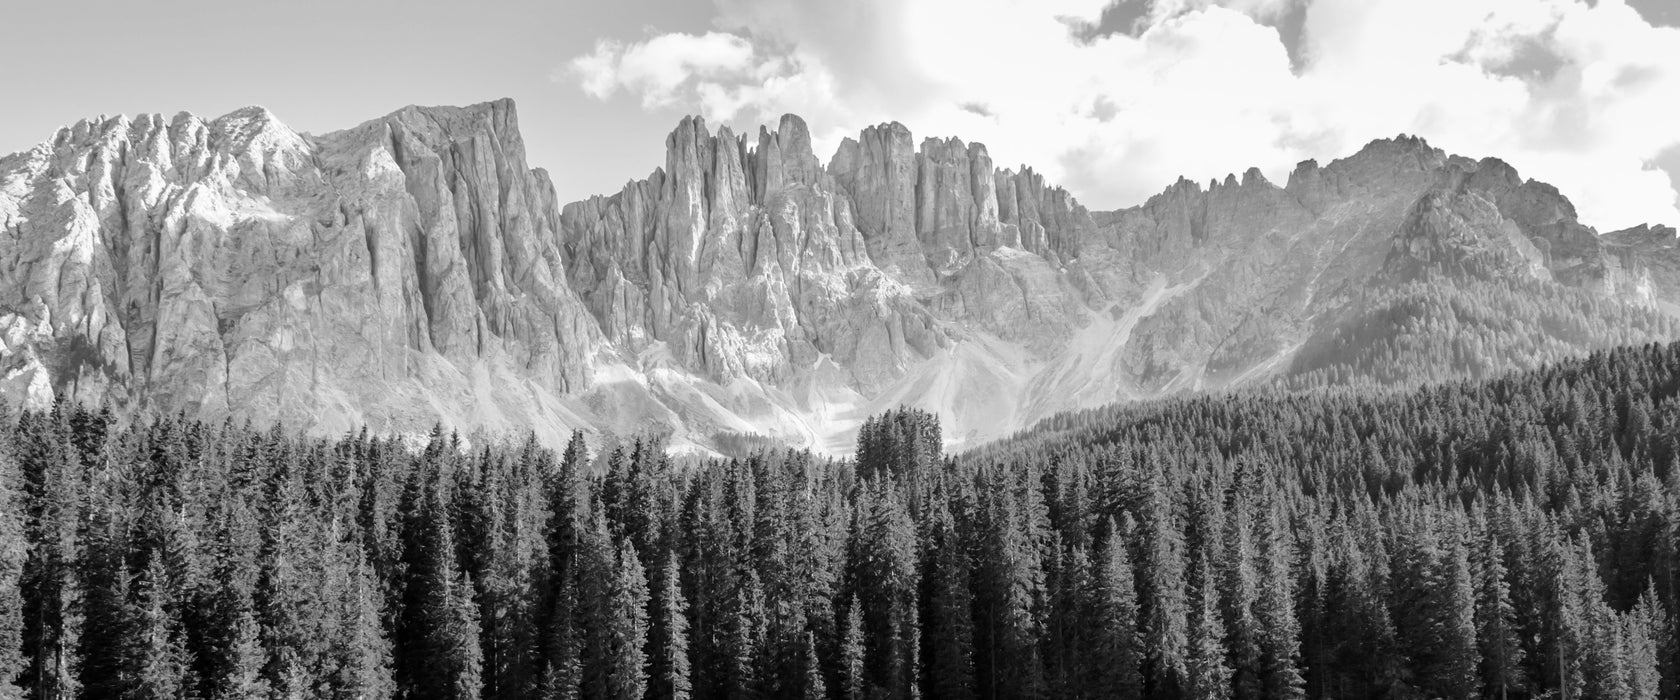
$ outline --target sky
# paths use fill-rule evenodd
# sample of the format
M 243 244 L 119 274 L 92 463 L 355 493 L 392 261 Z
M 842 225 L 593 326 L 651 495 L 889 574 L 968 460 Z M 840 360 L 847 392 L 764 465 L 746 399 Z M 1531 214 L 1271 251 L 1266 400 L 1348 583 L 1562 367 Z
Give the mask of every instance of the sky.
M 188 111 L 209 117 L 257 103 L 296 130 L 324 134 L 412 105 L 466 104 L 509 96 L 517 102 L 530 163 L 550 170 L 562 201 L 613 192 L 664 162 L 664 137 L 686 113 L 749 132 L 789 111 L 805 117 L 825 160 L 843 137 L 885 120 L 903 122 L 919 137 L 954 136 L 987 144 L 995 163 L 1031 165 L 1095 210 L 1135 205 L 1182 176 L 1203 182 L 1255 166 L 1280 185 L 1298 161 L 1346 156 L 1373 139 L 1413 133 L 1454 154 L 1502 157 L 1527 177 L 1551 182 L 1574 201 L 1585 222 L 1606 231 L 1642 223 L 1680 224 L 1680 0 L 652 0 L 576 1 L 306 0 L 85 0 L 68 9 L 60 1 L 0 0 L 0 19 L 9 29 L 0 45 L 0 154 L 26 149 L 76 120 L 103 114 Z

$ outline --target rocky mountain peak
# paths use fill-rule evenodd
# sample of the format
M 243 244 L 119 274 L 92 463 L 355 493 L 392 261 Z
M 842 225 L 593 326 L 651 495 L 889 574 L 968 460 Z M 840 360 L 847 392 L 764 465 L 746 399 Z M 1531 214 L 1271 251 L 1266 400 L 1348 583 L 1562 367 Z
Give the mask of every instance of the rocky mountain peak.
M 655 432 L 696 448 L 746 432 L 843 453 L 861 417 L 904 403 L 939 412 L 952 442 L 972 445 L 1058 411 L 1165 393 L 1322 376 L 1395 380 L 1364 365 L 1338 364 L 1384 314 L 1434 303 L 1398 297 L 1425 281 L 1437 296 L 1518 289 L 1550 299 L 1567 328 L 1618 329 L 1544 338 L 1549 353 L 1666 334 L 1656 309 L 1680 308 L 1680 262 L 1671 228 L 1644 228 L 1597 236 L 1553 187 L 1521 179 L 1507 163 L 1449 156 L 1410 136 L 1374 141 L 1345 159 L 1301 162 L 1280 189 L 1255 168 L 1200 183 L 1184 178 L 1136 208 L 1093 214 L 1031 167 L 998 168 L 984 145 L 949 136 L 915 140 L 908 126 L 890 121 L 843 140 L 826 165 L 813 150 L 809 125 L 793 114 L 746 134 L 685 117 L 667 137 L 664 164 L 613 194 L 560 204 L 545 172 L 529 167 L 511 99 L 460 107 L 408 107 L 340 132 L 300 135 L 260 107 L 216 117 L 104 117 L 77 122 L 34 149 L 0 159 L 0 257 L 13 261 L 0 286 L 0 392 L 38 405 L 54 397 L 267 420 L 327 433 L 366 423 L 377 430 L 424 431 L 434 424 L 528 430 L 557 443 L 574 427 L 621 434 Z

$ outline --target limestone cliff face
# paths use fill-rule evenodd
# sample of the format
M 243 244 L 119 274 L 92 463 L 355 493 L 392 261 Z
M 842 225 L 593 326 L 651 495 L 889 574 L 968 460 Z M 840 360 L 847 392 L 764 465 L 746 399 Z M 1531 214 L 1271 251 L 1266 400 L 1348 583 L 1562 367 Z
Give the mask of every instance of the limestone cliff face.
M 32 150 L 0 160 L 0 256 L 8 266 L 0 281 L 9 383 L 38 405 L 54 392 L 128 408 L 150 407 L 209 416 L 238 415 L 327 431 L 365 422 L 381 428 L 412 429 L 440 418 L 515 427 L 529 421 L 499 420 L 496 393 L 527 380 L 557 394 L 585 388 L 601 334 L 566 284 L 559 240 L 559 212 L 545 174 L 527 168 L 513 104 L 505 100 L 464 109 L 408 109 L 350 130 L 316 137 L 294 133 L 262 108 L 244 109 L 211 121 L 190 115 L 101 118 L 79 122 Z
M 983 145 L 930 139 L 912 153 L 909 130 L 898 124 L 870 127 L 856 140 L 847 139 L 825 169 L 814 154 L 805 122 L 791 115 L 751 140 L 724 127 L 713 135 L 699 119 L 685 119 L 667 140 L 667 163 L 646 180 L 630 183 L 621 193 L 567 205 L 562 215 L 571 282 L 611 341 L 639 356 L 657 348 L 682 367 L 724 384 L 742 376 L 767 385 L 785 385 L 830 362 L 848 379 L 848 386 L 868 395 L 902 377 L 909 367 L 938 354 L 964 335 L 959 319 L 1011 335 L 1028 323 L 1063 314 L 1060 298 L 1033 309 L 1034 285 L 1057 286 L 1059 255 L 1075 250 L 1079 237 L 1096 230 L 1088 214 L 1062 191 L 1047 187 L 1037 175 L 995 170 Z M 1000 210 L 997 184 L 1006 186 L 1011 204 Z M 1036 267 L 1046 281 L 1007 269 Z M 986 296 L 1006 296 L 1005 304 L 987 304 Z
M 238 416 L 330 433 L 359 425 L 421 433 L 440 421 L 451 427 L 529 430 L 554 443 L 572 429 L 668 435 L 673 445 L 704 448 L 725 433 L 755 433 L 841 453 L 864 416 L 903 403 L 937 411 L 956 446 L 1000 436 L 1058 411 L 1175 392 L 1332 376 L 1338 381 L 1397 381 L 1356 364 L 1325 364 L 1353 341 L 1377 343 L 1383 357 L 1414 351 L 1385 335 L 1393 300 L 1426 288 L 1528 296 L 1559 308 L 1542 323 L 1510 331 L 1553 354 L 1679 334 L 1680 261 L 1672 228 L 1643 228 L 1601 235 L 1579 224 L 1566 198 L 1499 161 L 1452 157 L 1412 137 L 1382 140 L 1327 166 L 1304 161 L 1280 187 L 1255 170 L 1203 184 L 1181 180 L 1137 208 L 1093 214 L 1030 168 L 998 169 L 983 144 L 914 136 L 897 122 L 867 128 L 823 162 L 798 116 L 746 135 L 685 118 L 667 139 L 665 164 L 614 194 L 561 205 L 544 171 L 529 168 L 511 101 L 457 108 L 411 108 L 321 137 L 293 132 L 256 107 L 208 121 L 191 115 L 88 119 L 0 163 L 0 396 L 38 407 L 58 396 L 209 417 Z M 1484 371 L 1534 358 L 1478 357 Z
M 777 386 L 826 359 L 844 369 L 865 389 L 891 378 L 905 364 L 928 356 L 951 341 L 907 287 L 872 264 L 866 240 L 855 225 L 852 205 L 814 157 L 804 121 L 789 115 L 774 132 L 762 129 L 755 140 L 736 136 L 725 127 L 713 136 L 699 119 L 686 119 L 667 140 L 667 165 L 611 197 L 598 197 L 566 206 L 561 217 L 571 282 L 612 342 L 637 356 L 656 350 L 669 354 L 677 366 L 723 384 L 742 377 Z

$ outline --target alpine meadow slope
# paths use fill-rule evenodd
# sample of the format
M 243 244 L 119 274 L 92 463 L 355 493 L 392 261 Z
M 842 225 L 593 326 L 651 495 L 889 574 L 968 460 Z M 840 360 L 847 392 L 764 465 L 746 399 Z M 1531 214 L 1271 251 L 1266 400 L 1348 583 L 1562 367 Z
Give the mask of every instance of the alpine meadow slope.
M 1243 385 L 1407 384 L 1526 368 L 1606 346 L 1680 338 L 1680 257 L 1673 228 L 1649 226 L 1601 235 L 1580 223 L 1564 195 L 1497 160 L 1450 156 L 1412 136 L 1378 141 L 1326 166 L 1304 161 L 1280 187 L 1254 170 L 1203 185 L 1183 179 L 1134 209 L 1093 213 L 1029 168 L 998 169 L 981 143 L 914 137 L 897 122 L 868 128 L 823 162 L 798 116 L 748 135 L 685 118 L 667 139 L 665 164 L 617 193 L 562 205 L 544 171 L 527 164 L 515 106 L 503 100 L 466 107 L 407 108 L 347 130 L 318 136 L 294 132 L 260 107 L 209 120 L 186 114 L 84 119 L 31 150 L 0 158 L 0 392 L 15 406 L 42 407 L 59 397 L 131 411 L 182 411 L 195 418 L 239 417 L 330 434 L 364 424 L 377 431 L 423 433 L 433 425 L 527 431 L 556 446 L 573 430 L 663 434 L 675 448 L 708 449 L 732 435 L 755 434 L 832 453 L 846 453 L 863 418 L 903 403 L 937 414 L 952 448 L 1000 437 L 1055 413 L 1130 399 Z

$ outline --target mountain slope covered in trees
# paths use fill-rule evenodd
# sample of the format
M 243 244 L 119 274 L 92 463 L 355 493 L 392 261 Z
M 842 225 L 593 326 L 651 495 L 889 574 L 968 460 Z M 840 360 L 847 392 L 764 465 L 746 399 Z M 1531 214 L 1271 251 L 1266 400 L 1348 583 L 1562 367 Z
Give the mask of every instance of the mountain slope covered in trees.
M 626 698 L 985 698 L 1676 697 L 1680 550 L 1680 344 L 1619 349 L 1489 380 L 1433 385 L 1402 393 L 1261 391 L 1163 400 L 1060 415 L 1006 441 L 961 456 L 942 455 L 938 420 L 912 408 L 865 421 L 854 460 L 836 461 L 793 450 L 679 466 L 654 442 L 627 443 L 590 455 L 580 439 L 558 454 L 527 442 L 463 441 L 440 430 L 421 447 L 360 433 L 331 440 L 172 416 L 120 429 L 108 415 L 68 405 L 23 415 L 0 440 L 0 697 Z

